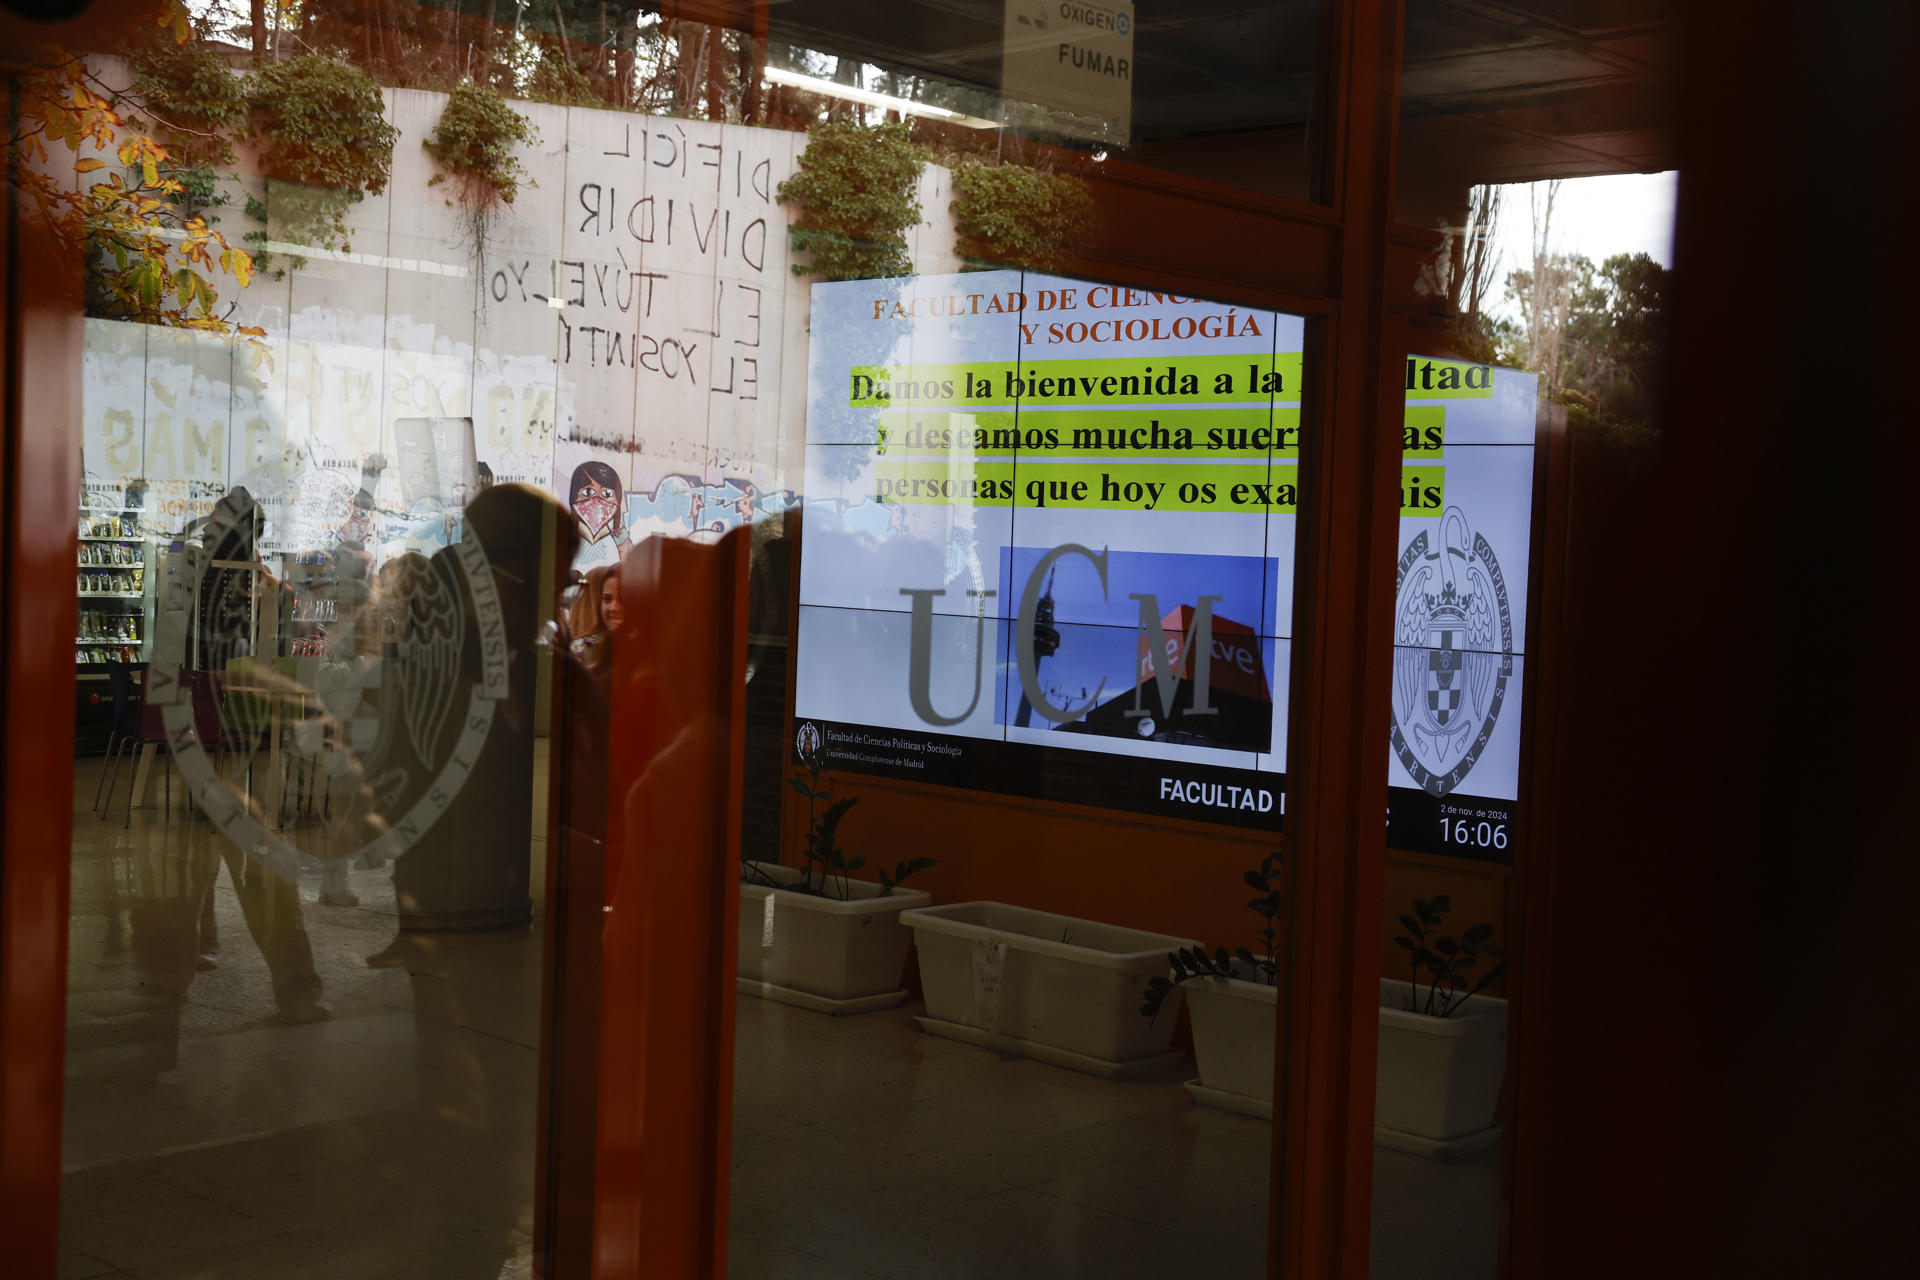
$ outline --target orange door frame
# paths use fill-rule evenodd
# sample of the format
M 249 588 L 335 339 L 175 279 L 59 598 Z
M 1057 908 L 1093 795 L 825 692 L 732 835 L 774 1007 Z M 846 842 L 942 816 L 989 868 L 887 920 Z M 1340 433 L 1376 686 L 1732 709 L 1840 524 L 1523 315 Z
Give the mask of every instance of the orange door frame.
M 4 439 L 0 441 L 0 733 L 0 1228 L 9 1274 L 52 1277 L 57 1259 L 63 1093 L 75 669 L 65 638 L 76 633 L 78 603 L 74 592 L 83 334 L 79 281 L 22 218 L 10 172 L 0 195 L 0 291 L 6 300 L 0 322 Z M 10 75 L 3 82 L 11 121 L 18 87 Z M 0 42 L 14 33 L 0 23 Z
M 1366 1274 L 1370 1228 L 1380 909 L 1384 886 L 1390 628 L 1399 503 L 1399 357 L 1390 358 L 1384 304 L 1402 26 L 1400 0 L 1339 5 L 1324 100 L 1329 104 L 1328 183 L 1340 221 L 1338 256 L 1341 305 L 1322 325 L 1304 442 L 1297 568 L 1290 738 L 1289 987 L 1276 1059 L 1276 1120 L 1269 1227 L 1270 1272 L 1288 1280 L 1331 1279 Z
M 600 1067 L 592 1275 L 603 1280 L 633 1277 L 725 1277 L 730 1168 L 740 813 L 742 788 L 749 531 L 741 528 L 713 545 L 660 537 L 645 540 L 621 565 L 621 596 L 631 623 L 614 648 L 607 820 L 606 899 L 598 1038 Z

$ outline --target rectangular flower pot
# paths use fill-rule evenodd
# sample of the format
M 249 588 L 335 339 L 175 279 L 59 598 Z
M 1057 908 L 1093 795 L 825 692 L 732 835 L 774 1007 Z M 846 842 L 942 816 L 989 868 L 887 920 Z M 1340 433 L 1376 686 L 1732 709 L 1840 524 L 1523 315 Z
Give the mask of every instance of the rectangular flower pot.
M 1234 978 L 1199 978 L 1180 984 L 1188 1003 L 1199 1079 L 1186 1086 L 1197 1102 L 1271 1119 L 1279 993 L 1277 986 Z
M 1406 980 L 1382 979 L 1380 991 L 1380 1021 L 1376 1091 L 1376 1140 L 1387 1145 L 1428 1154 L 1446 1154 L 1489 1144 L 1499 1136 L 1495 1118 L 1505 1067 L 1507 1002 L 1479 994 L 1456 1014 L 1445 1019 L 1405 1010 L 1410 988 Z
M 847 882 L 852 896 L 845 900 L 768 887 L 748 879 L 741 882 L 738 951 L 740 990 L 781 1000 L 783 992 L 795 992 L 815 999 L 788 999 L 784 1002 L 825 1009 L 834 1002 L 861 1002 L 864 1007 L 883 1007 L 905 997 L 901 981 L 911 933 L 899 923 L 902 911 L 931 904 L 931 896 L 923 891 L 899 888 L 882 898 L 878 883 L 855 880 Z M 788 884 L 800 883 L 804 871 L 769 863 L 749 862 L 750 873 Z M 855 1012 L 859 1009 L 829 1009 L 835 1012 Z
M 1172 994 L 1152 1021 L 1141 1016 L 1140 1008 L 1148 980 L 1166 971 L 1168 952 L 1197 944 L 1188 940 L 995 902 L 971 902 L 906 911 L 901 921 L 914 932 L 927 1010 L 922 1026 L 941 1034 L 1105 1075 L 1128 1075 L 1164 1064 L 1179 1011 L 1179 993 Z

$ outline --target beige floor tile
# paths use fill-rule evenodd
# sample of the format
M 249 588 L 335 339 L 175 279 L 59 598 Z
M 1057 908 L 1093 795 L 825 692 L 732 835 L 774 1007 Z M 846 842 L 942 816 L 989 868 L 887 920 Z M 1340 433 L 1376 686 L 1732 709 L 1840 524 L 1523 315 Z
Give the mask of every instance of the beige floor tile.
M 391 867 L 350 873 L 358 908 L 318 904 L 316 877 L 302 878 L 299 909 L 331 1020 L 295 1026 L 276 1021 L 270 974 L 222 865 L 212 893 L 220 940 L 217 969 L 198 972 L 195 873 L 219 855 L 210 829 L 136 808 L 132 826 L 78 823 L 75 858 L 70 1069 L 61 1275 L 135 1274 L 148 1280 L 498 1280 L 530 1274 L 542 937 L 536 929 L 418 940 L 401 968 L 370 968 L 364 961 L 395 937 Z M 1116 1083 L 923 1034 L 910 1006 L 842 1020 L 748 998 L 737 1006 L 729 1274 L 739 1280 L 1010 1280 L 1021 1277 L 1254 1277 L 1263 1269 L 1271 1125 L 1192 1104 L 1178 1074 Z M 1492 1280 L 1499 1177 L 1497 1152 L 1450 1164 L 1375 1153 L 1374 1275 L 1432 1280 Z M 326 834 L 307 823 L 295 842 L 315 849 Z
M 67 1245 L 62 1245 L 59 1249 L 56 1274 L 59 1280 L 84 1280 L 116 1274 L 116 1269 L 110 1264 Z
M 183 1196 L 121 1211 L 105 1212 L 74 1222 L 68 1230 L 68 1243 L 83 1252 L 119 1268 L 131 1270 L 220 1247 L 242 1244 L 280 1235 L 276 1228 L 200 1196 Z

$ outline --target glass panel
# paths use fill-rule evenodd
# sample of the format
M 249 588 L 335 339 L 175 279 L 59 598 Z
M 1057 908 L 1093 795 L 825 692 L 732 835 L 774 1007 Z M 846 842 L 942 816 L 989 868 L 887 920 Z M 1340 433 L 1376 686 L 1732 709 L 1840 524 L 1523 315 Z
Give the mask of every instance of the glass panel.
M 130 28 L 108 25 L 42 67 L 47 119 L 49 211 L 90 263 L 77 565 L 79 686 L 63 1241 L 74 1274 L 486 1276 L 578 1267 L 593 1199 L 598 1009 L 611 654 L 651 622 L 621 607 L 622 565 L 650 535 L 706 541 L 752 526 L 733 1264 L 738 1275 L 817 1264 L 835 1275 L 908 1270 L 1259 1274 L 1265 1261 L 1294 540 L 1305 321 L 1232 301 L 1244 281 L 1181 293 L 1060 273 L 1093 249 L 1124 166 L 1163 189 L 1176 174 L 1297 200 L 1314 196 L 1319 3 L 1185 7 L 1058 3 L 726 6 L 721 26 L 624 6 L 158 4 Z M 1157 236 L 1205 238 L 1203 213 Z
M 1031 0 L 846 4 L 830 0 L 793 0 L 768 7 L 770 25 L 765 58 L 768 121 L 799 129 L 823 114 L 907 113 L 935 144 L 959 157 L 1020 158 L 1027 142 L 1158 171 L 1301 200 L 1319 198 L 1314 182 L 1321 128 L 1314 116 L 1321 4 L 1316 0 L 1255 4 L 1224 0 L 1174 6 L 1118 0 L 1083 3 Z M 1029 161 L 1049 166 L 1045 149 L 1035 149 Z
M 806 510 L 797 587 L 792 716 L 781 753 L 797 791 L 787 802 L 781 861 L 750 860 L 742 890 L 731 1271 L 744 1277 L 804 1263 L 829 1274 L 1068 1272 L 1083 1266 L 1123 1275 L 1263 1273 L 1276 1011 L 1277 835 L 1282 824 L 1303 322 L 1297 317 L 1033 272 L 815 282 L 811 288 Z M 1202 944 L 1241 952 L 1169 989 L 1168 953 Z
M 1388 831 L 1374 1170 L 1373 1275 L 1398 1275 L 1411 1268 L 1490 1278 L 1499 1271 L 1503 1141 L 1519 1118 L 1508 1105 L 1509 971 L 1528 960 L 1520 926 L 1524 877 L 1544 867 L 1552 851 L 1527 848 L 1528 673 L 1555 658 L 1529 649 L 1532 593 L 1559 567 L 1544 539 L 1537 437 L 1547 429 L 1570 431 L 1574 469 L 1589 448 L 1641 447 L 1656 431 L 1675 186 L 1666 100 L 1670 88 L 1668 20 L 1654 5 L 1637 3 L 1485 5 L 1423 0 L 1408 5 L 1396 241 L 1421 246 L 1394 287 L 1418 312 L 1405 371 L 1404 501 L 1396 582 Z
M 523 101 L 503 110 L 517 193 L 448 159 L 463 96 L 398 86 L 454 80 L 450 52 L 402 5 L 387 28 L 360 27 L 316 6 L 269 6 L 256 60 L 235 50 L 220 8 L 200 9 L 183 42 L 142 15 L 139 30 L 100 29 L 82 64 L 47 59 L 40 83 L 116 93 L 120 119 L 97 118 L 108 147 L 51 145 L 50 161 L 96 202 L 79 210 L 92 241 L 77 545 L 80 627 L 61 1274 L 493 1276 L 528 1273 L 542 1224 L 542 1075 L 551 1055 L 550 955 L 567 941 L 551 890 L 596 823 L 577 792 L 593 770 L 550 763 L 546 691 L 565 650 L 553 619 L 594 495 L 570 490 L 555 441 L 556 414 L 633 415 L 634 325 L 608 363 L 609 325 L 582 339 L 549 299 L 598 296 L 620 251 L 595 245 L 561 206 L 569 145 L 605 149 L 616 125 L 571 129 L 566 107 Z M 681 336 L 725 294 L 712 259 L 692 286 L 648 278 L 654 316 Z M 682 336 L 680 374 L 697 367 L 704 408 L 709 352 Z M 553 723 L 564 743 L 583 713 L 570 697 Z M 640 284 L 629 272 L 618 287 L 631 309 Z M 107 208 L 126 189 L 152 203 Z

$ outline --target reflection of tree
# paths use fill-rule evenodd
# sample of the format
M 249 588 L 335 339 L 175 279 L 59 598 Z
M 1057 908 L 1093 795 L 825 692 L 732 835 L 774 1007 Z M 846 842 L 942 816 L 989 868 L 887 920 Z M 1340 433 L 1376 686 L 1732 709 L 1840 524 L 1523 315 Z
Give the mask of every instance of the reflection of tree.
M 1565 406 L 1571 425 L 1596 429 L 1623 438 L 1643 437 L 1654 431 L 1664 350 L 1664 310 L 1670 271 L 1645 253 L 1613 255 L 1596 265 L 1584 255 L 1561 251 L 1555 244 L 1553 219 L 1561 183 L 1547 180 L 1529 188 L 1530 257 L 1503 275 L 1505 315 L 1488 310 L 1489 296 L 1503 266 L 1494 247 L 1503 213 L 1503 189 L 1486 184 L 1469 189 L 1462 226 L 1441 228 L 1445 239 L 1415 286 L 1451 319 L 1451 343 L 1461 359 L 1536 371 L 1545 397 Z
M 1494 363 L 1500 322 L 1482 310 L 1490 289 L 1498 277 L 1499 255 L 1496 246 L 1504 195 L 1500 186 L 1484 184 L 1470 188 L 1466 218 L 1455 239 L 1450 228 L 1438 265 L 1450 310 L 1455 319 L 1454 330 L 1457 349 L 1463 357 L 1481 363 Z
M 1653 430 L 1665 341 L 1665 305 L 1670 271 L 1645 253 L 1610 255 L 1597 268 L 1583 255 L 1550 255 L 1540 262 L 1538 272 L 1516 271 L 1508 276 L 1507 293 L 1520 307 L 1526 327 L 1507 332 L 1506 360 L 1541 372 L 1547 393 L 1567 405 L 1570 422 L 1631 436 Z
M 810 403 L 808 435 L 813 442 L 849 446 L 826 450 L 820 461 L 825 477 L 834 480 L 853 480 L 861 475 L 868 463 L 876 437 L 876 421 L 882 410 L 872 407 L 856 408 L 848 404 L 847 372 L 855 366 L 886 365 L 895 359 L 896 346 L 911 333 L 912 321 L 889 317 L 876 321 L 859 308 L 815 306 L 810 316 L 809 341 L 825 358 L 827 392 L 822 402 Z M 897 301 L 906 282 L 902 278 L 869 280 L 871 300 Z

